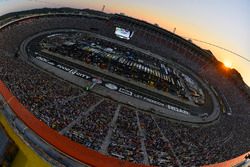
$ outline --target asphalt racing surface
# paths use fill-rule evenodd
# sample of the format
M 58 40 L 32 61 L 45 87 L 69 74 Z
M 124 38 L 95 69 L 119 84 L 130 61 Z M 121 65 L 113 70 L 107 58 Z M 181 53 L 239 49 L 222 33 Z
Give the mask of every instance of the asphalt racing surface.
M 214 105 L 212 99 L 208 93 L 211 90 L 204 89 L 204 91 L 206 98 L 205 104 L 201 106 L 197 106 L 188 104 L 163 95 L 150 90 L 151 89 L 146 89 L 128 81 L 128 80 L 115 77 L 112 73 L 107 74 L 100 70 L 95 69 L 85 65 L 79 61 L 77 62 L 67 57 L 54 55 L 43 52 L 39 46 L 39 42 L 44 38 L 49 35 L 57 33 L 75 33 L 76 30 L 55 30 L 53 31 L 43 32 L 32 37 L 23 42 L 23 45 L 21 46 L 21 50 L 23 54 L 27 54 L 29 58 L 34 58 L 56 67 L 64 71 L 69 72 L 77 76 L 90 81 L 93 81 L 94 76 L 98 76 L 102 81 L 100 86 L 107 86 L 113 91 L 117 91 L 122 94 L 135 98 L 140 99 L 155 105 L 165 108 L 169 110 L 173 110 L 177 115 L 180 114 L 188 116 L 200 118 L 200 114 L 201 115 L 207 112 L 208 116 L 204 122 L 211 122 L 217 118 L 219 114 L 214 112 L 218 112 L 214 109 Z

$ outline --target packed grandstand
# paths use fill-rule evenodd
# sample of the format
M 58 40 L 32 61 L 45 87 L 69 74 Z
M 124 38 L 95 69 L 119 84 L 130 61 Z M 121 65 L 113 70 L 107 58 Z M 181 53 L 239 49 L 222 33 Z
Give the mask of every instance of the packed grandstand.
M 83 149 L 89 149 L 94 150 L 95 155 L 102 155 L 127 162 L 131 165 L 141 164 L 156 166 L 197 166 L 213 164 L 229 160 L 248 152 L 250 148 L 250 131 L 248 127 L 250 119 L 250 97 L 249 90 L 236 70 L 226 69 L 211 53 L 172 33 L 143 21 L 121 15 L 104 13 L 90 10 L 58 9 L 43 9 L 10 14 L 2 17 L 0 21 L 0 79 L 10 92 L 27 111 L 37 120 L 59 135 L 68 138 L 74 143 L 79 143 Z M 50 158 L 44 158 L 59 166 L 75 166 L 66 163 L 44 151 L 43 154 L 48 154 Z M 92 161 L 83 161 L 65 152 L 67 158 L 80 160 L 74 163 L 94 165 Z M 18 118 L 19 113 L 15 110 L 16 119 L 23 120 L 24 124 L 31 129 L 29 120 Z M 3 95 L 4 103 L 8 104 L 12 99 L 6 100 Z M 48 141 L 41 137 L 48 145 L 55 146 Z M 54 148 L 62 153 L 64 149 Z

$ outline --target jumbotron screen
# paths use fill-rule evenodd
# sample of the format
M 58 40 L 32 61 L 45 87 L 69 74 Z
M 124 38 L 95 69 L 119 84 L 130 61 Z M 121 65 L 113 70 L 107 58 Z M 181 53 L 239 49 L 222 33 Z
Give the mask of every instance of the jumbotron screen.
M 132 31 L 127 30 L 123 28 L 117 27 L 116 28 L 115 33 L 117 37 L 124 39 L 127 39 L 128 40 L 133 36 L 134 32 Z

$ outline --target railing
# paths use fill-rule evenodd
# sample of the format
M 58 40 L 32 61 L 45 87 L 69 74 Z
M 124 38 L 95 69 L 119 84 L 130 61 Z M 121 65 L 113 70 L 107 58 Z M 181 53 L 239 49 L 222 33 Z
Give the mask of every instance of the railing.
M 234 167 L 239 166 L 237 165 L 241 163 L 245 160 L 245 156 L 249 154 L 250 154 L 250 152 L 249 152 L 247 153 L 246 153 L 235 158 L 224 162 L 214 164 L 208 165 L 203 166 L 206 167 Z M 228 151 L 230 151 L 229 149 Z
M 68 138 L 59 134 L 58 132 L 54 130 L 49 127 L 44 123 L 40 121 L 20 103 L 13 95 L 8 89 L 2 81 L 0 81 L 0 93 L 11 108 L 12 110 L 25 124 L 27 126 L 34 132 L 48 143 L 53 146 L 57 149 L 75 159 L 87 165 L 99 167 L 125 167 L 127 166 L 142 167 L 146 165 L 135 164 L 130 162 L 120 160 L 112 157 L 106 156 L 96 151 L 90 149 L 78 143 L 72 141 Z M 236 158 L 223 162 L 215 164 L 209 165 L 204 166 L 207 167 L 221 167 L 234 166 L 245 160 L 244 159 L 245 155 L 250 154 L 250 151 Z M 40 14 L 29 16 L 18 19 L 13 20 L 1 26 L 0 25 L 0 30 L 16 22 L 21 21 L 27 19 L 39 17 L 60 14 L 64 13 L 54 13 L 52 14 Z M 75 13 L 71 15 L 76 15 Z
M 70 139 L 60 134 L 56 131 L 47 126 L 46 124 L 39 120 L 21 104 L 18 100 L 8 89 L 4 83 L 0 80 L 0 93 L 3 97 L 12 110 L 21 121 L 35 133 L 41 138 L 61 152 L 85 164 L 90 166 L 101 167 L 126 167 L 130 166 L 135 167 L 146 167 L 145 165 L 132 163 L 127 161 L 120 160 L 113 157 L 107 156 L 100 153 L 96 151 L 90 149 L 80 144 L 70 140 Z

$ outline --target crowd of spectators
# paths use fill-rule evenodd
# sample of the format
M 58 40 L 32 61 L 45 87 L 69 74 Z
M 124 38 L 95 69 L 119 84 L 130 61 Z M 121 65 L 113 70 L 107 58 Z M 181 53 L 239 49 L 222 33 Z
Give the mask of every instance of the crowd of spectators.
M 96 107 L 87 115 L 86 115 L 66 133 L 66 135 L 75 141 L 93 149 L 97 150 L 97 151 L 101 149 L 102 142 L 103 142 L 107 134 L 109 127 L 109 123 L 110 123 L 112 119 L 117 106 L 118 105 L 114 102 L 109 100 L 105 100 Z
M 250 150 L 250 137 L 249 120 L 250 104 L 237 88 L 227 78 L 221 77 L 214 67 L 209 67 L 202 73 L 212 85 L 216 87 L 219 93 L 225 96 L 224 100 L 232 110 L 232 116 L 222 113 L 220 119 L 212 125 L 198 127 L 194 127 L 177 122 L 173 122 L 142 111 L 138 111 L 122 104 L 121 108 L 117 111 L 118 104 L 114 100 L 108 99 L 103 100 L 101 96 L 85 91 L 49 74 L 38 69 L 24 61 L 13 56 L 22 40 L 32 34 L 39 31 L 42 24 L 44 29 L 65 27 L 62 25 L 68 25 L 64 28 L 82 24 L 80 19 L 76 20 L 68 18 L 56 18 L 43 18 L 30 22 L 26 22 L 0 30 L 0 78 L 27 109 L 39 119 L 52 128 L 58 131 L 64 131 L 64 134 L 73 140 L 91 148 L 99 151 L 105 143 L 104 141 L 108 143 L 107 154 L 126 160 L 138 163 L 142 163 L 159 166 L 197 166 L 224 161 L 240 155 Z M 119 112 L 116 120 L 111 124 L 114 119 L 116 112 Z M 32 25 L 27 29 L 28 23 Z M 108 138 L 108 132 L 112 132 Z M 90 110 L 92 106 L 94 110 Z
M 153 119 L 151 115 L 143 113 L 139 113 L 140 126 L 141 126 L 145 136 L 145 144 L 146 150 L 148 155 L 149 163 L 156 166 L 160 164 L 160 166 L 176 166 L 178 165 L 176 157 L 175 158 L 174 153 L 171 149 L 171 146 L 166 137 L 162 135 L 161 130 L 158 126 L 154 119 Z
M 119 158 L 140 163 L 144 162 L 143 161 L 143 152 L 141 148 L 140 138 L 138 130 L 139 130 L 138 126 L 137 125 L 137 120 L 135 111 L 131 109 L 126 107 L 122 107 L 120 110 L 119 116 L 117 120 L 109 146 L 108 151 L 111 155 L 119 157 Z
M 228 150 L 232 150 L 231 140 L 234 136 L 233 131 L 235 127 L 229 122 L 232 122 L 232 118 L 224 114 L 221 119 L 219 125 L 217 124 L 206 127 L 190 127 L 176 123 L 173 123 L 161 118 L 157 118 L 158 125 L 162 129 L 164 134 L 168 137 L 170 144 L 174 149 L 176 155 L 184 166 L 189 166 L 194 163 L 199 166 L 205 164 L 213 163 L 222 161 L 226 155 Z M 227 148 L 222 146 L 227 145 Z
M 91 94 L 87 94 L 81 90 L 74 87 L 70 86 L 63 81 L 52 77 L 48 74 L 39 72 L 39 70 L 21 61 L 17 61 L 10 59 L 5 59 L 3 64 L 2 73 L 1 77 L 14 94 L 26 108 L 30 111 L 41 120 L 51 127 L 57 130 L 60 130 L 74 120 L 83 112 L 92 105 L 96 103 L 101 97 Z

